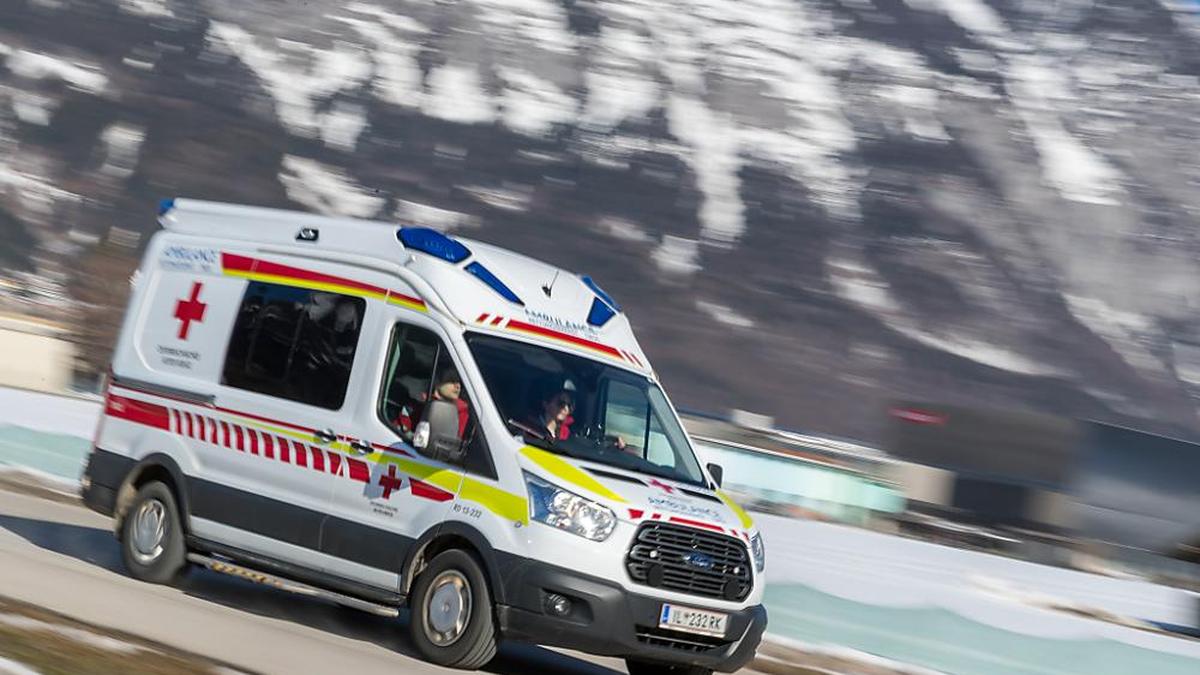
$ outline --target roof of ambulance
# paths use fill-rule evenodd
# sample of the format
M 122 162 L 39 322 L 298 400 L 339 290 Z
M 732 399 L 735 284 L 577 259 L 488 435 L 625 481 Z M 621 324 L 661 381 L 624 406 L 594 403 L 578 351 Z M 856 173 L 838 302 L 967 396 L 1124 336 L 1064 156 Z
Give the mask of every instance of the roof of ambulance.
M 166 230 L 224 241 L 239 241 L 262 247 L 313 248 L 311 253 L 364 256 L 401 266 L 428 284 L 428 289 L 417 288 L 418 293 L 466 326 L 476 330 L 536 341 L 608 359 L 633 370 L 651 372 L 627 319 L 615 302 L 582 276 L 503 248 L 471 239 L 447 238 L 466 248 L 467 255 L 452 262 L 415 247 L 406 247 L 397 234 L 401 228 L 421 226 L 323 216 L 299 212 L 185 199 L 166 201 L 160 211 L 160 221 Z M 297 235 L 303 227 L 319 231 L 315 242 L 300 242 Z M 602 308 L 597 311 L 603 322 L 597 326 L 593 312 L 597 303 L 618 309 L 609 319 Z M 427 297 L 431 290 L 438 298 Z M 492 277 L 500 286 L 485 278 Z

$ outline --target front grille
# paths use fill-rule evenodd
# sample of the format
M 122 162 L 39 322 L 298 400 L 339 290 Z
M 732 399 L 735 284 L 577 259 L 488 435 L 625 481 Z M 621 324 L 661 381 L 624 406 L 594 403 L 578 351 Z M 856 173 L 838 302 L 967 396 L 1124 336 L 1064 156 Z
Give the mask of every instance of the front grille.
M 745 599 L 753 584 L 748 550 L 743 543 L 731 537 L 679 525 L 651 522 L 641 526 L 627 555 L 626 566 L 631 579 L 640 584 L 691 594 L 734 601 Z M 707 567 L 697 563 L 710 562 Z
M 637 640 L 644 644 L 695 653 L 706 653 L 727 648 L 731 641 L 719 638 L 699 635 L 695 635 L 654 628 L 638 626 L 636 633 Z

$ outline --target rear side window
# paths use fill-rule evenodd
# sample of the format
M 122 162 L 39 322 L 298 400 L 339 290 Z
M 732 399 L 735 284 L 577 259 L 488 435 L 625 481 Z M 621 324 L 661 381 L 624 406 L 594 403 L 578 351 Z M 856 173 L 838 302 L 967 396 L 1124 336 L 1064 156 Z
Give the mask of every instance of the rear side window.
M 361 298 L 259 282 L 250 282 L 236 318 L 223 370 L 223 384 L 240 389 L 277 397 L 332 410 L 340 408 L 344 401 L 365 309 L 365 301 Z

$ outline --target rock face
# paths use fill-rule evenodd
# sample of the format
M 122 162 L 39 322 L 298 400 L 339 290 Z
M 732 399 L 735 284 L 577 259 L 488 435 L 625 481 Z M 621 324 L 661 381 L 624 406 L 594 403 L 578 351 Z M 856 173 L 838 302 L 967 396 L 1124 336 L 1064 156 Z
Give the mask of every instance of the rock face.
M 0 250 L 9 265 L 76 256 L 113 228 L 150 232 L 157 198 L 179 195 L 430 224 L 525 252 L 596 277 L 623 303 L 679 406 L 715 411 L 735 407 L 772 415 L 783 425 L 879 441 L 889 400 L 896 397 L 1028 409 L 1104 420 L 1186 437 L 1200 437 L 1200 166 L 1200 29 L 1192 5 L 1140 0 L 532 0 L 246 2 L 231 0 L 6 0 L 0 7 Z

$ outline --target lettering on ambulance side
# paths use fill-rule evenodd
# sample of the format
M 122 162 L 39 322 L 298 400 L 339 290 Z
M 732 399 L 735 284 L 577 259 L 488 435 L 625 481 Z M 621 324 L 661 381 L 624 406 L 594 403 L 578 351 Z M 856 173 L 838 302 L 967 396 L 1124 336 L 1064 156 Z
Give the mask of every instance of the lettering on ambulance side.
M 597 331 L 586 324 L 567 320 L 547 313 L 533 310 L 526 308 L 524 312 L 526 320 L 530 323 L 542 327 L 560 330 L 578 336 L 593 340 L 597 339 L 599 335 Z
M 214 249 L 176 245 L 164 247 L 160 257 L 160 264 L 161 268 L 168 271 L 210 273 L 220 273 L 220 258 L 218 250 Z

